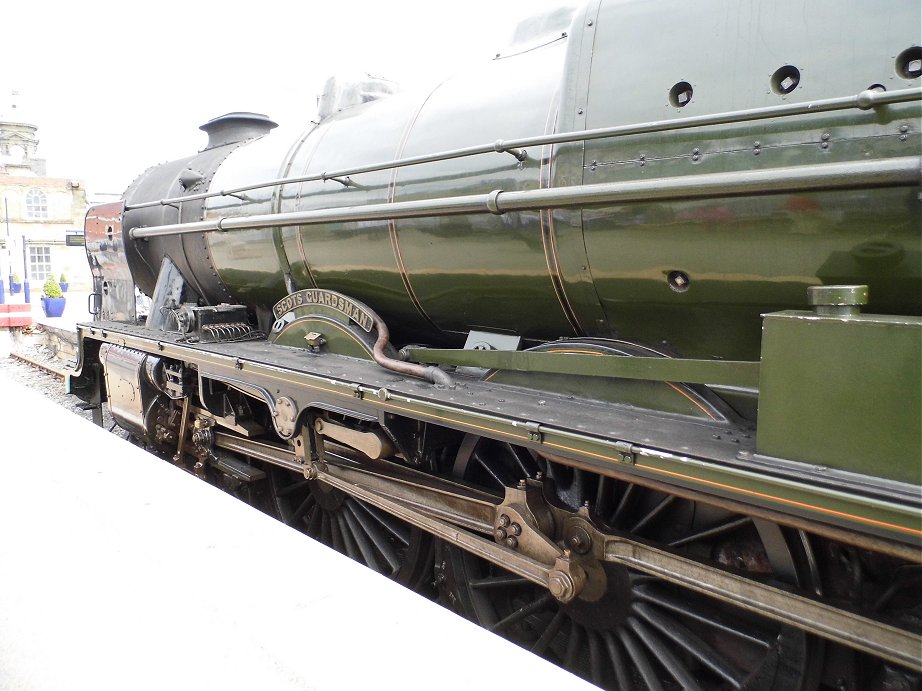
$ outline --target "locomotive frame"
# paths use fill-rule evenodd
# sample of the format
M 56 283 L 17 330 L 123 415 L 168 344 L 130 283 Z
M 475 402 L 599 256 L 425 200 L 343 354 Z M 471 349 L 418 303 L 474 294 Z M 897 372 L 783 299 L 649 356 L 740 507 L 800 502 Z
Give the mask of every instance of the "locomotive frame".
M 919 684 L 922 643 L 917 618 L 922 531 L 919 477 L 922 320 L 915 314 L 861 314 L 869 292 L 863 285 L 814 285 L 802 300 L 814 308 L 764 313 L 758 360 L 686 357 L 634 340 L 580 333 L 555 340 L 470 328 L 464 348 L 424 346 L 355 295 L 322 286 L 301 287 L 280 240 L 282 228 L 419 219 L 602 210 L 641 204 L 862 190 L 918 189 L 920 156 L 910 155 L 526 189 L 286 211 L 247 213 L 248 195 L 317 181 L 360 190 L 364 174 L 488 156 L 518 167 L 559 146 L 766 121 L 776 124 L 824 113 L 916 113 L 922 90 L 870 88 L 852 96 L 513 139 L 219 189 L 208 188 L 230 151 L 263 137 L 275 123 L 239 112 L 204 126 L 214 140 L 192 163 L 163 169 L 176 196 L 140 198 L 92 208 L 86 219 L 87 248 L 96 281 L 97 321 L 77 326 L 81 354 L 70 390 L 98 406 L 105 400 L 119 424 L 178 463 L 406 585 L 440 596 L 458 611 L 605 686 L 761 688 Z M 259 300 L 236 300 L 220 279 L 207 239 L 262 229 L 274 234 L 286 290 L 270 310 Z M 190 245 L 155 268 L 137 247 L 159 238 Z M 147 272 L 154 307 L 146 325 L 134 322 L 135 279 Z M 558 270 L 554 290 L 570 323 L 580 322 Z M 665 278 L 677 294 L 688 289 L 689 275 L 673 270 Z M 216 214 L 208 202 L 239 199 L 242 210 Z M 145 213 L 173 208 L 177 222 L 150 222 Z M 553 236 L 543 242 L 552 279 Z M 390 344 L 390 329 L 400 332 L 399 350 Z

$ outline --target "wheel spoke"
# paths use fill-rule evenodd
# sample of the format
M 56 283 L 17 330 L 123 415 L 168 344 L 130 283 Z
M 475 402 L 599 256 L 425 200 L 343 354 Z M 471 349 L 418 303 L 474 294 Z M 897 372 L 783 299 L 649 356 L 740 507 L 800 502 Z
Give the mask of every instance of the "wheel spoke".
M 550 593 L 545 592 L 535 600 L 528 604 L 521 607 L 493 625 L 489 630 L 494 632 L 501 631 L 545 607 L 553 598 Z
M 623 629 L 619 629 L 619 635 L 620 639 L 630 658 L 642 677 L 649 691 L 664 691 L 661 683 L 648 657 L 639 644 L 634 638 L 630 631 Z
M 563 666 L 571 671 L 575 670 L 576 659 L 581 647 L 581 642 L 585 632 L 583 628 L 574 622 L 571 622 L 570 632 L 567 641 L 567 646 L 563 662 Z
M 582 506 L 587 500 L 587 495 L 588 489 L 587 484 L 587 480 L 594 476 L 590 473 L 586 472 L 581 469 L 575 469 L 571 488 L 571 495 L 574 499 L 574 506 Z
M 347 521 L 350 514 L 361 530 L 365 532 L 379 552 L 387 562 L 392 576 L 397 573 L 402 563 L 392 544 L 388 542 L 382 532 L 380 524 L 373 522 L 370 526 L 367 518 L 363 520 L 362 516 L 358 513 L 357 507 L 363 504 L 352 499 L 348 499 L 345 503 Z M 354 522 L 349 520 L 351 526 Z
M 610 501 L 612 480 L 606 476 L 600 476 L 598 482 L 595 503 L 595 513 L 598 515 L 602 515 L 603 507 L 606 507 Z
M 645 516 L 629 530 L 630 533 L 637 534 L 653 521 L 658 515 L 672 504 L 677 498 L 675 495 L 667 495 Z
M 538 655 L 543 655 L 547 648 L 557 635 L 563 625 L 567 620 L 567 615 L 562 609 L 558 609 L 551 621 L 542 633 L 539 639 L 535 642 L 531 648 L 532 652 Z
M 382 511 L 363 502 L 355 502 L 355 505 L 376 521 L 407 548 L 410 544 L 410 527 L 386 512 Z
M 610 523 L 613 525 L 617 525 L 619 520 L 628 506 L 637 486 L 633 484 L 628 484 L 621 497 L 617 507 L 614 513 L 610 519 Z
M 675 680 L 679 682 L 687 691 L 702 691 L 702 688 L 690 673 L 686 666 L 673 654 L 669 647 L 668 642 L 659 637 L 654 630 L 636 618 L 631 618 L 629 622 L 632 629 L 647 648 L 663 666 Z
M 531 581 L 522 577 L 511 574 L 503 574 L 484 578 L 469 580 L 470 587 L 475 590 L 482 589 L 498 588 L 502 587 L 525 586 L 531 585 Z
M 587 631 L 588 641 L 590 678 L 593 683 L 597 685 L 601 685 L 603 672 L 603 654 L 600 637 L 596 632 L 591 631 Z
M 744 516 L 726 522 L 719 525 L 682 538 L 669 543 L 669 547 L 679 547 L 700 540 L 712 538 L 725 533 L 731 532 L 736 529 L 752 522 L 751 517 Z
M 316 500 L 312 494 L 308 494 L 302 501 L 297 508 L 284 522 L 285 524 L 290 526 L 299 521 L 314 504 Z
M 698 600 L 691 600 L 687 598 L 680 598 L 660 587 L 648 585 L 642 585 L 635 588 L 634 593 L 637 598 L 660 606 L 676 613 L 682 617 L 691 619 L 704 624 L 717 630 L 766 649 L 770 647 L 771 643 L 775 636 L 767 632 L 759 630 L 752 626 L 746 626 L 745 621 L 739 617 L 732 618 L 722 613 Z
M 345 545 L 342 538 L 343 528 L 341 525 L 341 515 L 334 513 L 330 514 L 331 533 L 332 541 L 331 546 L 336 550 L 342 553 L 345 553 Z
M 352 532 L 343 526 L 342 516 L 337 515 L 336 518 L 344 543 L 346 555 L 358 562 L 360 555 Z
M 475 452 L 473 458 L 480 466 L 492 479 L 496 487 L 502 491 L 506 486 L 514 486 L 515 482 L 512 478 L 504 478 L 499 474 L 498 469 L 503 467 L 491 462 L 489 458 L 484 458 L 479 452 Z
M 328 545 L 332 545 L 332 530 L 331 521 L 328 511 L 320 510 L 319 512 L 321 516 L 321 524 L 319 534 L 320 541 Z
M 360 526 L 350 512 L 344 512 L 340 515 L 345 519 L 361 553 L 364 563 L 374 570 L 379 572 L 383 571 L 374 552 L 374 548 L 368 539 L 366 531 Z
M 521 449 L 510 444 L 506 443 L 503 447 L 505 453 L 511 457 L 521 474 L 521 479 L 534 477 L 536 473 L 536 469 L 534 467 L 534 463 L 530 455 L 525 454 Z
M 628 675 L 628 671 L 622 654 L 617 641 L 610 631 L 606 631 L 603 635 L 604 640 L 612 666 L 614 670 L 617 682 L 617 688 L 623 691 L 631 691 L 632 687 Z
M 634 610 L 637 614 L 694 657 L 728 682 L 735 688 L 741 688 L 746 675 L 736 668 L 711 646 L 687 628 L 674 619 L 661 614 L 653 607 L 645 603 L 635 603 Z

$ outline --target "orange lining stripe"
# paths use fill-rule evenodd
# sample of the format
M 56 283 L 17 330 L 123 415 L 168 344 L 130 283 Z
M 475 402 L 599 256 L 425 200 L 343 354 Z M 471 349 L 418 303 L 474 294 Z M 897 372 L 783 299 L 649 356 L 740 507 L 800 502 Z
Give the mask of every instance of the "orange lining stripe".
M 817 511 L 824 513 L 896 530 L 912 535 L 922 536 L 922 530 L 913 529 L 835 510 L 816 506 L 755 491 L 690 476 L 675 472 L 644 465 L 636 465 L 636 467 L 673 476 L 684 479 L 688 479 L 715 487 L 732 490 L 750 495 Z
M 694 482 L 787 504 L 874 525 L 892 529 L 909 534 L 922 536 L 922 531 L 835 510 L 804 503 L 731 485 L 725 484 L 651 466 L 639 464 L 635 464 L 634 467 L 649 471 L 668 475 Z M 614 463 L 619 463 L 614 458 L 607 456 L 544 441 L 544 445 L 553 447 L 583 455 L 591 456 Z
M 663 474 L 706 485 L 794 506 L 867 524 L 894 530 L 910 535 L 922 537 L 922 530 L 919 530 L 801 502 L 718 482 L 646 465 L 635 464 L 634 467 L 651 472 Z M 475 424 L 407 408 L 390 403 L 379 402 L 376 404 L 433 419 L 462 424 L 468 427 L 527 441 L 527 437 L 513 434 Z M 581 455 L 595 457 L 615 464 L 619 463 L 612 457 L 545 441 L 541 444 Z M 301 386 L 345 397 L 352 398 L 351 394 L 300 382 Z M 235 366 L 221 363 L 213 363 L 218 367 L 237 371 Z M 263 374 L 268 378 L 289 382 L 290 380 L 268 374 Z

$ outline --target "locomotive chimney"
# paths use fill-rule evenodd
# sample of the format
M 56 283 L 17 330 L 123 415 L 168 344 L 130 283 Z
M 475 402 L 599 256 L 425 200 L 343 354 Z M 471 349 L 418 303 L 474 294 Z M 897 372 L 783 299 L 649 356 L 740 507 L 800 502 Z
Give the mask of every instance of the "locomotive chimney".
M 278 125 L 265 115 L 251 112 L 233 112 L 216 117 L 198 128 L 207 133 L 209 138 L 205 150 L 262 136 Z

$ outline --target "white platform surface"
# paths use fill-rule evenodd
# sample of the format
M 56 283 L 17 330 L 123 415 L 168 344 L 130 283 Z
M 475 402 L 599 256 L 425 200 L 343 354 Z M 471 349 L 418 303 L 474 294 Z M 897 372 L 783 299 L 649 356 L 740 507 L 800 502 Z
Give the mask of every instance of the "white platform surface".
M 229 689 L 268 690 L 435 689 L 592 689 L 591 685 L 394 584 L 168 464 L 149 455 L 0 375 L 0 689 L 6 691 Z

